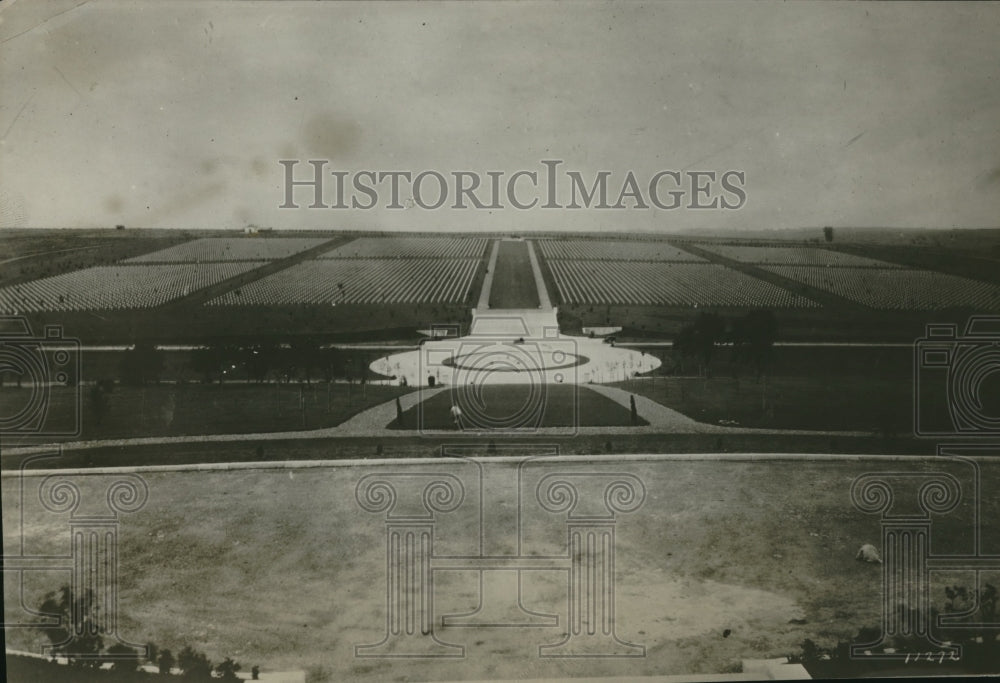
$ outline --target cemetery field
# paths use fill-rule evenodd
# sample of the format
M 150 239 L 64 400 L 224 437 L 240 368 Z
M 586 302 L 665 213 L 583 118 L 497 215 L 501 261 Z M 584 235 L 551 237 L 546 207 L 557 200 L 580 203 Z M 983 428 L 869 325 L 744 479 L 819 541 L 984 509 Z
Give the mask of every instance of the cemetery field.
M 227 261 L 208 263 L 179 263 L 148 265 L 98 266 L 7 287 L 0 290 L 0 313 L 7 315 L 53 311 L 114 311 L 124 309 L 150 309 L 195 292 L 203 288 L 242 274 L 262 265 L 263 261 Z
M 479 262 L 475 259 L 360 259 L 318 259 L 304 262 L 232 291 L 209 302 L 210 306 L 271 305 L 276 306 L 306 304 L 333 306 L 345 304 L 398 304 L 471 303 L 471 288 Z
M 710 308 L 715 307 L 742 308 L 810 308 L 818 306 L 815 302 L 766 282 L 716 264 L 700 263 L 660 263 L 645 261 L 628 262 L 554 261 L 550 265 L 561 301 L 573 305 L 613 304 L 620 305 L 656 305 Z
M 67 335 L 80 337 L 84 343 L 205 340 L 260 334 L 262 330 L 279 336 L 321 335 L 331 340 L 363 335 L 371 339 L 417 340 L 419 329 L 467 323 L 482 287 L 491 250 L 501 236 L 467 233 L 448 237 L 394 233 L 293 232 L 289 233 L 223 234 L 218 231 L 20 230 L 0 235 L 0 250 L 9 257 L 0 263 L 0 307 L 5 313 L 27 316 L 32 325 L 62 324 Z M 538 303 L 526 247 L 534 244 L 546 287 L 566 332 L 579 333 L 581 326 L 621 326 L 623 336 L 668 338 L 704 310 L 734 316 L 761 309 L 774 311 L 782 339 L 857 340 L 917 338 L 927 322 L 963 320 L 970 314 L 1000 310 L 1000 288 L 992 252 L 976 255 L 962 245 L 977 243 L 978 235 L 959 232 L 935 248 L 856 241 L 746 240 L 564 235 L 539 235 L 526 241 L 502 239 L 491 297 L 492 307 L 535 308 Z
M 932 271 L 892 268 L 791 266 L 762 266 L 769 272 L 826 291 L 876 310 L 900 310 L 904 311 L 943 310 L 966 307 L 980 310 L 993 311 L 1000 310 L 1000 285 Z

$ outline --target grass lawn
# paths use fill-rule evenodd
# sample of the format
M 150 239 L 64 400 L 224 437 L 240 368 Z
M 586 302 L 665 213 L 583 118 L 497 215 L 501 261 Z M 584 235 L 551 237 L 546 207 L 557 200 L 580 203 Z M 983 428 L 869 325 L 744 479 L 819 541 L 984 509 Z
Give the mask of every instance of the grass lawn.
M 760 381 L 751 378 L 713 377 L 708 379 L 691 377 L 658 377 L 654 380 L 644 378 L 617 384 L 623 389 L 645 396 L 701 422 L 719 424 L 723 421 L 734 421 L 736 426 L 766 428 L 861 431 L 881 431 L 885 429 L 894 434 L 912 433 L 913 423 L 912 382 L 905 379 L 855 374 L 841 374 L 821 377 L 787 376 L 772 376 Z
M 627 426 L 632 424 L 629 410 L 605 397 L 582 386 L 562 384 L 548 384 L 541 386 L 511 384 L 507 385 L 487 385 L 478 388 L 464 387 L 452 387 L 433 396 L 403 413 L 403 425 L 395 420 L 388 426 L 392 429 L 458 430 L 450 412 L 452 405 L 457 405 L 463 410 L 463 426 L 467 429 L 484 429 L 597 426 Z M 644 419 L 638 418 L 637 425 L 648 425 Z
M 860 474 L 886 469 L 886 463 L 870 461 L 784 462 L 673 461 L 613 463 L 542 463 L 528 467 L 519 489 L 514 482 L 515 463 L 486 463 L 486 527 L 481 527 L 478 469 L 467 461 L 422 465 L 416 471 L 454 474 L 465 483 L 465 499 L 453 513 L 438 514 L 435 554 L 477 554 L 483 528 L 495 553 L 513 554 L 517 493 L 522 492 L 523 554 L 557 554 L 566 550 L 565 514 L 542 511 L 532 495 L 541 476 L 555 472 L 633 473 L 645 484 L 646 502 L 637 512 L 620 516 L 616 530 L 617 636 L 647 648 L 642 659 L 539 659 L 537 646 L 559 640 L 566 615 L 565 579 L 557 572 L 524 572 L 524 606 L 559 615 L 561 626 L 536 628 L 435 628 L 438 639 L 467 646 L 464 660 L 355 659 L 353 646 L 381 641 L 385 622 L 385 515 L 364 512 L 355 501 L 355 485 L 365 474 L 391 472 L 383 467 L 144 474 L 150 495 L 143 509 L 120 518 L 120 634 L 134 642 L 152 641 L 176 652 L 188 643 L 218 662 L 226 656 L 270 670 L 306 669 L 312 682 L 546 678 L 711 673 L 735 670 L 742 658 L 770 658 L 795 653 L 806 637 L 826 648 L 879 621 L 882 568 L 853 559 L 860 544 L 881 542 L 878 518 L 855 509 L 850 500 L 850 483 Z M 3 478 L 4 553 L 17 554 L 22 539 L 27 553 L 50 554 L 67 551 L 68 515 L 44 511 L 36 494 L 42 478 L 26 478 L 21 501 L 18 477 Z M 435 573 L 435 616 L 474 609 L 478 599 L 477 575 L 466 570 Z M 968 552 L 970 508 L 965 500 L 955 511 L 935 519 L 932 540 L 935 554 Z M 64 572 L 26 572 L 24 603 L 31 606 L 66 579 Z M 942 461 L 892 463 L 894 471 L 951 471 L 969 491 L 969 467 Z M 94 475 L 73 478 L 84 500 L 103 500 L 110 479 Z M 42 644 L 38 633 L 8 628 L 7 646 L 30 651 Z M 16 580 L 5 583 L 6 620 L 19 618 Z M 984 491 L 996 490 L 1000 465 L 984 462 Z M 983 519 L 997 519 L 1000 497 L 984 496 Z M 1000 550 L 996 530 L 984 527 L 983 552 Z M 953 573 L 941 578 L 945 585 L 969 580 Z M 936 585 L 930 597 L 940 606 L 944 590 Z M 418 495 L 402 486 L 399 501 Z M 24 537 L 16 532 L 23 511 Z
M 496 265 L 489 303 L 490 308 L 512 309 L 529 308 L 537 308 L 540 304 L 536 285 L 530 262 L 527 241 L 501 241 Z
M 256 433 L 310 429 L 335 426 L 361 411 L 413 390 L 405 387 L 374 385 L 313 383 L 309 384 L 165 384 L 134 387 L 117 385 L 106 397 L 106 406 L 100 416 L 90 385 L 82 385 L 82 436 L 64 440 L 235 433 Z M 73 389 L 53 388 L 49 414 L 54 424 L 70 424 L 77 397 Z M 27 399 L 29 390 L 7 384 L 0 395 L 0 408 L 4 415 L 13 415 Z M 6 445 L 16 445 L 15 438 L 5 437 Z
M 401 340 L 414 341 L 420 336 L 414 331 L 435 324 L 460 324 L 467 330 L 470 306 L 465 304 L 405 304 L 246 306 L 204 306 L 185 303 L 178 308 L 126 309 L 115 311 L 101 311 L 98 318 L 92 311 L 37 312 L 27 316 L 33 330 L 40 334 L 46 325 L 61 325 L 67 337 L 77 338 L 84 344 L 119 344 L 142 340 L 164 343 L 202 344 L 223 343 L 286 342 L 298 335 L 309 335 L 342 342 L 373 342 L 383 340 Z

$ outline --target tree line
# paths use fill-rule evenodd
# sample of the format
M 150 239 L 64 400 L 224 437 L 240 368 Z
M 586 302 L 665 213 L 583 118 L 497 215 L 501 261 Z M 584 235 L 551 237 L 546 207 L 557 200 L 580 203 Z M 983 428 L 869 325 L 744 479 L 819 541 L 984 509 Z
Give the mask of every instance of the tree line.
M 729 345 L 733 348 L 732 360 L 737 367 L 749 367 L 758 378 L 769 368 L 778 328 L 777 321 L 771 310 L 758 310 L 734 319 L 727 319 L 715 313 L 700 312 L 693 322 L 683 327 L 673 341 L 673 351 L 682 363 L 695 363 L 699 374 L 711 377 L 712 363 L 720 346 Z
M 186 368 L 173 368 L 172 373 L 185 369 L 195 374 L 205 383 L 225 383 L 228 379 L 261 383 L 270 379 L 311 382 L 316 379 L 329 382 L 338 379 L 365 382 L 370 359 L 369 354 L 335 348 L 325 348 L 317 338 L 303 337 L 288 344 L 270 343 L 248 344 L 214 343 L 188 352 Z M 154 384 L 166 377 L 165 353 L 150 343 L 136 343 L 123 353 L 118 368 L 118 380 L 123 384 L 131 386 Z
M 58 616 L 59 623 L 35 627 L 49 639 L 51 656 L 65 658 L 70 667 L 96 670 L 107 664 L 111 665 L 109 675 L 116 680 L 144 680 L 149 674 L 142 672 L 143 678 L 137 678 L 140 666 L 148 662 L 154 665 L 160 675 L 177 675 L 186 681 L 239 681 L 237 674 L 243 667 L 229 656 L 219 663 L 212 662 L 205 654 L 186 644 L 176 655 L 169 649 L 161 648 L 149 641 L 141 650 L 117 642 L 105 648 L 104 633 L 95 594 L 90 588 L 76 595 L 69 586 L 63 585 L 59 590 L 46 593 L 37 610 L 46 616 Z M 252 680 L 258 680 L 259 667 L 255 665 L 250 669 Z

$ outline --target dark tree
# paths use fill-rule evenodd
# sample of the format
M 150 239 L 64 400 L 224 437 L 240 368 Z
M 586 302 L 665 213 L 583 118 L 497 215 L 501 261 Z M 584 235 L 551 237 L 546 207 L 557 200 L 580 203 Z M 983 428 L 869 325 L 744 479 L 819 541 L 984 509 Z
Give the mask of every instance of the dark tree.
M 196 373 L 202 376 L 203 383 L 207 384 L 212 382 L 219 368 L 217 351 L 210 347 L 193 350 L 191 357 L 191 369 Z
M 320 349 L 317 353 L 317 366 L 323 381 L 329 383 L 333 381 L 337 374 L 337 364 L 338 362 L 336 349 Z
M 137 386 L 158 382 L 162 373 L 164 363 L 162 354 L 150 343 L 136 343 L 133 348 L 126 351 L 122 357 L 120 372 L 122 383 Z
M 177 663 L 175 658 L 169 649 L 165 649 L 160 651 L 156 660 L 156 663 L 160 674 L 169 674 L 171 670 Z
M 678 333 L 673 340 L 672 345 L 673 352 L 682 360 L 692 357 L 696 354 L 695 348 L 694 331 L 693 325 L 685 325 Z
M 716 314 L 700 312 L 694 322 L 681 329 L 673 343 L 673 349 L 683 357 L 694 357 L 700 361 L 700 372 L 708 377 L 716 345 L 723 340 L 726 328 L 725 321 Z
M 239 680 L 237 673 L 242 668 L 239 664 L 227 656 L 224 661 L 216 666 L 215 669 L 216 674 L 218 674 L 217 678 L 226 681 L 234 681 Z
M 212 664 L 205 654 L 194 650 L 189 646 L 185 646 L 180 652 L 177 657 L 177 665 L 182 671 L 182 675 L 185 679 L 192 680 L 211 680 L 213 668 Z
M 827 226 L 823 228 L 823 232 L 825 240 L 827 243 L 833 242 L 834 236 L 834 231 L 832 227 Z
M 191 362 L 192 370 L 201 375 L 204 383 L 209 383 L 216 379 L 221 386 L 227 378 L 232 379 L 236 377 L 244 361 L 241 348 L 233 345 L 212 345 L 208 347 L 197 349 L 192 353 Z
M 752 366 L 758 379 L 762 375 L 769 364 L 777 332 L 777 322 L 773 313 L 769 310 L 760 310 L 751 312 L 736 321 L 733 327 L 732 339 L 735 359 L 738 364 L 748 364 Z
M 321 351 L 319 341 L 312 337 L 302 337 L 293 342 L 291 350 L 292 354 L 291 365 L 302 372 L 304 379 L 309 383 L 314 370 L 321 366 Z
M 278 349 L 275 345 L 270 344 L 252 346 L 246 350 L 245 359 L 245 365 L 247 372 L 248 379 L 259 383 L 264 381 L 276 362 Z
M 331 377 L 346 377 L 346 361 L 344 352 L 336 348 L 327 349 L 326 356 L 326 362 L 328 362 L 331 368 Z
M 164 367 L 164 359 L 163 355 L 153 344 L 145 343 L 146 344 L 136 345 L 135 350 L 138 355 L 139 363 L 142 374 L 142 383 L 158 383 Z
M 818 661 L 820 658 L 820 651 L 815 642 L 810 639 L 805 639 L 801 645 L 802 653 L 800 658 L 803 663 L 812 663 Z
M 98 625 L 99 621 L 98 609 L 93 591 L 89 589 L 79 596 L 74 596 L 71 587 L 64 585 L 57 591 L 46 594 L 38 610 L 48 616 L 55 616 L 59 618 L 59 624 L 36 626 L 50 641 L 54 653 L 64 656 L 73 664 L 94 667 L 100 666 L 99 654 L 103 646 L 103 642 Z
M 215 362 L 219 370 L 218 376 L 220 385 L 227 379 L 236 379 L 243 371 L 243 351 L 241 347 L 236 345 L 229 344 L 227 345 L 213 347 L 214 356 Z
M 116 644 L 107 649 L 107 659 L 111 664 L 112 670 L 119 673 L 130 673 L 135 671 L 141 663 L 141 658 L 138 652 L 132 648 L 117 642 Z
M 100 425 L 107 413 L 108 409 L 108 400 L 104 382 L 96 382 L 89 391 L 88 400 L 89 411 L 95 425 Z
M 142 384 L 142 373 L 138 361 L 136 350 L 133 348 L 123 352 L 120 358 L 119 371 L 119 379 L 121 383 L 127 386 L 138 386 Z

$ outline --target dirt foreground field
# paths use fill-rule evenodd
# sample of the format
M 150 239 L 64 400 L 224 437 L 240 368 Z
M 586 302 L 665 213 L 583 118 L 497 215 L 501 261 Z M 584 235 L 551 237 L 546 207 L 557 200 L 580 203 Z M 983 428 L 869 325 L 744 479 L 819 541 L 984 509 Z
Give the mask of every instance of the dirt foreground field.
M 859 511 L 851 502 L 850 485 L 857 475 L 875 471 L 952 472 L 963 484 L 971 481 L 968 464 L 910 459 L 750 460 L 709 458 L 698 459 L 535 461 L 521 467 L 511 462 L 442 461 L 190 472 L 142 472 L 149 499 L 139 511 L 120 515 L 120 609 L 123 637 L 177 650 L 189 643 L 217 662 L 226 656 L 268 670 L 307 669 L 311 681 L 399 681 L 714 673 L 738 670 L 740 659 L 778 657 L 796 652 L 805 637 L 828 646 L 879 620 L 881 568 L 854 560 L 859 545 L 880 542 L 879 518 Z M 577 514 L 603 509 L 606 483 L 627 480 L 644 503 L 637 511 L 615 515 L 616 637 L 646 647 L 643 658 L 539 658 L 539 646 L 561 641 L 567 621 L 567 573 L 560 571 L 522 571 L 522 603 L 529 611 L 558 615 L 558 626 L 442 628 L 440 616 L 475 611 L 479 597 L 476 571 L 435 571 L 433 600 L 436 639 L 465 647 L 464 657 L 441 659 L 360 659 L 354 646 L 380 642 L 386 633 L 386 513 L 365 511 L 356 496 L 358 482 L 370 474 L 395 483 L 395 514 L 423 513 L 423 489 L 430 480 L 459 481 L 457 498 L 427 498 L 455 506 L 453 512 L 437 512 L 433 556 L 567 556 L 566 513 L 542 508 L 543 484 L 551 474 L 575 482 Z M 67 553 L 69 516 L 41 508 L 38 491 L 45 478 L 3 477 L 4 554 L 39 554 Z M 969 538 L 948 531 L 968 527 L 971 501 L 944 516 L 932 541 L 936 553 L 964 550 Z M 104 505 L 107 488 L 120 474 L 69 475 L 86 505 Z M 67 580 L 68 572 L 26 572 L 24 595 L 28 606 Z M 521 618 L 499 572 L 486 572 L 486 589 L 502 608 L 499 614 Z M 8 647 L 36 650 L 42 642 L 30 630 L 8 629 Z M 5 583 L 7 621 L 18 618 L 16 578 Z M 1000 467 L 984 465 L 984 491 L 989 491 Z M 986 495 L 984 519 L 996 519 L 996 498 Z M 366 504 L 389 501 L 376 491 Z

